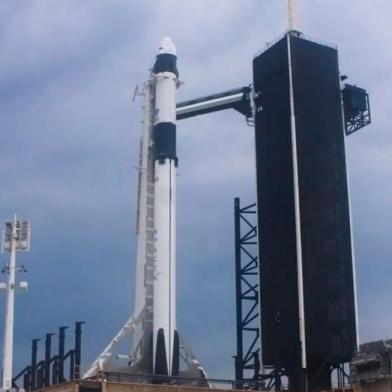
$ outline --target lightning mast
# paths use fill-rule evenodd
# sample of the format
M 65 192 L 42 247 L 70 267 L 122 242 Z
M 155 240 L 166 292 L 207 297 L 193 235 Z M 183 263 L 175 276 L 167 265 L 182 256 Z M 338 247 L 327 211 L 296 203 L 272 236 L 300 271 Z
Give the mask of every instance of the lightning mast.
M 299 29 L 298 12 L 298 0 L 288 0 L 289 21 L 289 31 L 296 31 Z
M 16 284 L 16 271 L 25 271 L 24 267 L 16 268 L 16 251 L 30 251 L 30 223 L 26 220 L 18 220 L 15 212 L 13 221 L 9 221 L 5 222 L 5 228 L 3 235 L 2 251 L 10 254 L 9 264 L 5 267 L 4 272 L 8 274 L 8 283 L 0 283 L 0 290 L 6 291 L 6 312 L 4 332 L 2 386 L 3 390 L 8 391 L 12 388 L 13 343 L 14 325 L 14 308 Z M 28 286 L 27 282 L 22 281 L 19 285 L 19 289 L 26 290 Z

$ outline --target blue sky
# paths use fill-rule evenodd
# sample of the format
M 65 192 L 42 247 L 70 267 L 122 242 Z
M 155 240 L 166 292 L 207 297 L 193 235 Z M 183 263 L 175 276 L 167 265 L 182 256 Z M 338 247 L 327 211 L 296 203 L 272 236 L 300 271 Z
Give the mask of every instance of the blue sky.
M 91 362 L 132 312 L 136 251 L 135 223 L 138 149 L 142 102 L 131 103 L 135 85 L 147 80 L 161 36 L 170 35 L 177 46 L 181 81 L 185 82 L 179 92 L 179 101 L 248 84 L 251 80 L 252 56 L 286 29 L 286 0 L 107 0 L 3 0 L 0 4 L 0 127 L 2 135 L 0 146 L 0 222 L 10 218 L 14 210 L 32 221 L 32 251 L 18 258 L 30 270 L 26 276 L 31 288 L 27 294 L 18 294 L 16 311 L 15 370 L 29 361 L 30 340 L 76 320 L 86 320 L 83 364 Z M 238 196 L 249 203 L 255 200 L 254 160 L 252 130 L 236 112 L 226 112 L 183 121 L 178 126 L 178 155 L 180 159 L 178 185 L 178 327 L 212 377 L 233 377 L 232 356 L 235 350 L 234 260 L 233 249 L 233 197 Z M 371 96 L 373 125 L 347 139 L 358 277 L 361 341 L 392 337 L 392 314 L 390 309 L 392 265 L 392 212 L 390 205 L 392 198 L 392 139 L 389 122 L 392 98 L 392 43 L 390 29 L 391 2 L 387 0 L 301 0 L 301 29 L 309 36 L 339 45 L 342 72 L 348 75 L 351 82 L 367 88 Z

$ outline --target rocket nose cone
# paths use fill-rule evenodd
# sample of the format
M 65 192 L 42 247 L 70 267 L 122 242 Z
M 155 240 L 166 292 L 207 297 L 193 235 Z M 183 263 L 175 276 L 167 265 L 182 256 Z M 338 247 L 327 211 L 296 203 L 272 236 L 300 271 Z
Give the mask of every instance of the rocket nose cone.
M 163 37 L 161 41 L 158 54 L 169 54 L 176 55 L 176 48 L 172 41 L 170 37 Z

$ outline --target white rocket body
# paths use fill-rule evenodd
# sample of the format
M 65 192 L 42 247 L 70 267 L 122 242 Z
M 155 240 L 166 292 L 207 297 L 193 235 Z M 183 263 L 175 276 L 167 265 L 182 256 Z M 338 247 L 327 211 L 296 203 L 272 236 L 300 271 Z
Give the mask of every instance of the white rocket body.
M 137 226 L 138 241 L 137 246 L 136 285 L 134 314 L 126 323 L 85 373 L 83 378 L 89 378 L 101 371 L 124 371 L 123 367 L 118 367 L 113 361 L 114 348 L 129 334 L 133 334 L 133 353 L 126 357 L 129 361 L 127 371 L 132 374 L 141 375 L 149 374 L 167 376 L 179 376 L 180 347 L 179 336 L 176 327 L 176 176 L 178 159 L 176 153 L 176 91 L 179 86 L 177 64 L 176 49 L 169 37 L 162 40 L 149 80 L 143 86 L 141 93 L 144 97 L 143 108 L 143 124 L 140 145 Z M 183 359 L 188 368 L 180 371 L 182 377 L 207 379 L 207 375 L 194 355 L 182 339 L 181 346 Z M 141 377 L 139 382 L 144 382 L 145 378 Z
M 176 327 L 176 254 L 175 249 L 176 239 L 175 235 L 176 228 L 175 193 L 176 171 L 175 163 L 167 159 L 165 164 L 155 163 L 155 176 L 156 180 L 155 185 L 155 223 L 157 239 L 156 242 L 156 261 L 154 274 L 155 278 L 154 285 L 153 348 L 154 358 L 154 372 L 160 374 L 165 371 L 164 368 L 160 371 L 158 363 L 163 360 L 159 355 L 165 356 L 169 376 L 172 373 Z M 162 345 L 162 340 L 164 343 L 164 348 Z
M 154 373 L 171 375 L 178 374 L 178 335 L 176 331 L 176 176 L 177 168 L 176 145 L 176 91 L 178 86 L 176 60 L 176 50 L 170 38 L 163 38 L 154 68 L 154 72 L 156 76 L 155 85 L 154 153 L 155 201 L 154 205 L 155 217 L 156 252 L 154 274 L 154 292 L 153 299 L 154 305 L 153 328 L 153 355 Z
M 141 370 L 164 375 L 178 375 L 179 359 L 179 340 L 176 328 L 176 175 L 177 167 L 176 144 L 176 92 L 178 85 L 178 78 L 176 50 L 170 38 L 165 37 L 161 43 L 151 76 L 144 88 L 144 110 L 140 160 L 138 214 L 138 245 L 137 278 L 135 305 L 135 313 L 141 312 L 144 306 L 143 322 L 134 330 L 135 360 Z

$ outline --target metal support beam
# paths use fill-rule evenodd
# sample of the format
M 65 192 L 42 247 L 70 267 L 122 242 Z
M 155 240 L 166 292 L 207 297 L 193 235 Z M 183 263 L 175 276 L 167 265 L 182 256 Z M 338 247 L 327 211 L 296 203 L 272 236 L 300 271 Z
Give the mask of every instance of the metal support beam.
M 81 365 L 81 347 L 82 329 L 82 325 L 86 322 L 76 322 L 75 325 L 75 343 L 74 350 L 75 348 L 74 365 L 74 378 L 76 379 L 80 379 L 81 375 L 80 371 Z
M 227 109 L 234 109 L 247 117 L 247 119 L 252 118 L 251 93 L 251 88 L 247 86 L 239 88 L 191 100 L 177 104 L 177 120 L 180 120 Z
M 259 310 L 259 280 L 257 246 L 257 227 L 255 222 L 256 216 L 256 204 L 241 208 L 240 203 L 240 199 L 236 198 L 234 202 L 235 236 L 235 258 L 236 280 L 237 345 L 237 354 L 235 357 L 235 375 L 237 381 L 256 381 L 260 379 L 260 332 L 259 325 L 260 321 Z
M 90 366 L 89 368 L 82 378 L 85 379 L 90 378 L 94 376 L 98 373 L 103 370 L 105 363 L 113 356 L 113 351 L 118 344 L 127 336 L 134 331 L 135 328 L 141 323 L 143 315 L 144 315 L 145 309 L 142 309 L 136 317 L 133 314 L 129 319 L 99 356 Z
M 52 385 L 55 385 L 59 383 L 59 376 L 58 378 L 59 370 L 59 359 L 58 355 L 57 355 L 52 358 Z
M 59 328 L 59 341 L 58 362 L 58 383 L 62 383 L 65 382 L 64 373 L 64 366 L 65 346 L 65 330 L 69 328 L 66 326 L 64 326 Z
M 71 380 L 71 381 L 75 379 L 75 357 L 76 355 L 75 350 L 71 350 L 69 353 L 69 361 L 70 359 L 69 366 L 69 380 Z
M 36 389 L 36 385 L 37 365 L 37 357 L 38 347 L 38 343 L 41 339 L 33 339 L 32 342 L 31 361 L 31 372 L 30 383 L 30 387 L 32 390 Z
M 50 384 L 50 376 L 51 370 L 50 372 L 51 354 L 51 346 L 53 333 L 48 333 L 47 335 L 46 333 L 45 346 L 45 358 L 44 371 L 43 382 L 44 386 L 49 386 Z

